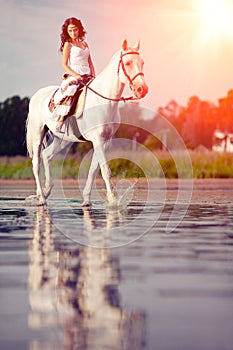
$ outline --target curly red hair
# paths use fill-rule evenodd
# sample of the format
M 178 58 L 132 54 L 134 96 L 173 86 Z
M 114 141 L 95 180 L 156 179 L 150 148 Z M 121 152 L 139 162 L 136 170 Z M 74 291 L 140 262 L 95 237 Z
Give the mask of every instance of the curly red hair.
M 78 19 L 74 17 L 72 17 L 67 19 L 66 19 L 62 26 L 62 31 L 60 35 L 61 41 L 60 48 L 60 52 L 62 52 L 64 47 L 65 42 L 69 41 L 71 40 L 69 35 L 67 31 L 67 29 L 69 25 L 75 25 L 79 30 L 79 39 L 83 40 L 85 36 L 86 32 L 82 24 L 81 20 Z

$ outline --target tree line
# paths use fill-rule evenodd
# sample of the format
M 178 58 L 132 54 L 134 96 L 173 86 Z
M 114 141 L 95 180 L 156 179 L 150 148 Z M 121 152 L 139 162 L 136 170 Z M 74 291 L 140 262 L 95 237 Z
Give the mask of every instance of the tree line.
M 173 100 L 169 102 L 166 106 L 159 108 L 152 119 L 148 120 L 144 120 L 143 110 L 138 103 L 127 103 L 121 108 L 122 124 L 117 132 L 116 137 L 135 139 L 137 136 L 137 142 L 149 146 L 151 149 L 162 148 L 161 142 L 152 136 L 154 131 L 158 130 L 161 126 L 158 122 L 160 116 L 166 119 L 175 127 L 189 149 L 194 149 L 201 146 L 211 149 L 213 141 L 213 136 L 216 129 L 226 133 L 233 132 L 233 90 L 229 90 L 226 97 L 219 99 L 217 105 L 210 102 L 201 100 L 198 96 L 191 96 L 186 106 L 180 106 Z M 27 154 L 25 137 L 26 133 L 26 123 L 29 101 L 28 96 L 22 99 L 18 96 L 13 96 L 0 103 L 0 132 L 1 136 L 0 149 L 0 156 L 10 156 L 21 155 L 25 156 Z M 147 131 L 151 129 L 151 135 Z
M 168 120 L 177 130 L 183 139 L 188 149 L 195 149 L 201 146 L 211 149 L 213 144 L 214 131 L 217 130 L 227 133 L 233 133 L 233 90 L 229 90 L 226 97 L 218 99 L 218 103 L 216 104 L 202 100 L 196 96 L 191 96 L 186 107 L 179 106 L 175 101 L 171 101 L 167 106 L 158 108 L 159 114 L 168 119 Z
M 18 96 L 14 96 L 14 97 L 6 99 L 3 103 L 0 103 L 0 133 L 1 137 L 0 148 L 0 156 L 5 156 L 26 155 L 25 127 L 28 110 L 29 98 L 26 97 L 22 99 Z

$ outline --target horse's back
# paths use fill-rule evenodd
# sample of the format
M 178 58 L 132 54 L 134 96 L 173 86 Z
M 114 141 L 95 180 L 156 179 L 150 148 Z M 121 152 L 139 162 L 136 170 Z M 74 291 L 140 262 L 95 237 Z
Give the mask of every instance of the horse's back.
M 35 106 L 36 109 L 38 109 L 38 106 L 42 106 L 45 101 L 51 97 L 54 92 L 58 87 L 59 86 L 48 86 L 40 89 L 31 97 L 29 105 L 29 114 L 31 109 L 32 110 Z

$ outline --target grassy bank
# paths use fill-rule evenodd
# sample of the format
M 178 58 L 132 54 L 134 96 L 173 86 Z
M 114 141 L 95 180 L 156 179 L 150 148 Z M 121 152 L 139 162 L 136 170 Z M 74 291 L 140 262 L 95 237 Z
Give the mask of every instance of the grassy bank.
M 135 152 L 125 151 L 109 154 L 109 163 L 113 176 L 121 178 L 132 177 L 157 177 L 176 178 L 180 177 L 209 178 L 233 178 L 233 154 L 227 153 L 206 152 L 190 151 L 191 164 L 187 158 L 188 157 L 178 153 L 172 156 L 167 152 L 156 152 L 152 153 L 144 151 Z M 26 157 L 0 157 L 0 179 L 32 179 L 33 177 L 31 160 Z M 86 157 L 84 160 L 76 156 L 68 156 L 65 160 L 59 159 L 53 160 L 52 165 L 52 173 L 55 178 L 63 177 L 68 179 L 77 178 L 81 168 L 81 175 L 85 178 L 89 168 L 90 162 L 90 157 Z

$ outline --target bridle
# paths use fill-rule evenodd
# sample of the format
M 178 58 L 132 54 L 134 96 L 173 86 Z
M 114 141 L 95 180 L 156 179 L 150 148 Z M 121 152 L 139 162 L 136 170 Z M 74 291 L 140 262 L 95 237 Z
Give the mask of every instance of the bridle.
M 133 82 L 137 77 L 141 75 L 142 76 L 144 76 L 144 74 L 143 72 L 139 72 L 132 78 L 129 76 L 127 72 L 122 58 L 127 55 L 130 54 L 134 54 L 139 55 L 139 52 L 135 51 L 129 51 L 131 52 L 127 52 L 123 54 L 121 51 L 121 53 L 120 60 L 118 66 L 118 71 L 117 71 L 119 75 L 120 67 L 120 65 L 126 78 L 128 79 L 130 87 L 131 88 L 133 84 Z
M 129 76 L 126 69 L 122 58 L 127 55 L 130 54 L 135 54 L 139 55 L 139 52 L 135 51 L 129 51 L 131 52 L 122 53 L 121 51 L 120 59 L 118 65 L 118 67 L 117 72 L 119 76 L 120 68 L 121 67 L 123 72 L 129 83 L 130 88 L 132 89 L 133 81 L 139 76 L 144 76 L 144 74 L 143 72 L 139 72 L 132 78 Z M 125 102 L 131 100 L 137 100 L 142 99 L 132 96 L 124 98 L 123 96 L 119 98 L 112 98 L 104 96 L 89 86 L 89 85 L 93 79 L 90 81 L 87 84 L 81 83 L 85 86 L 90 90 L 99 96 L 110 101 L 118 102 L 123 101 Z

